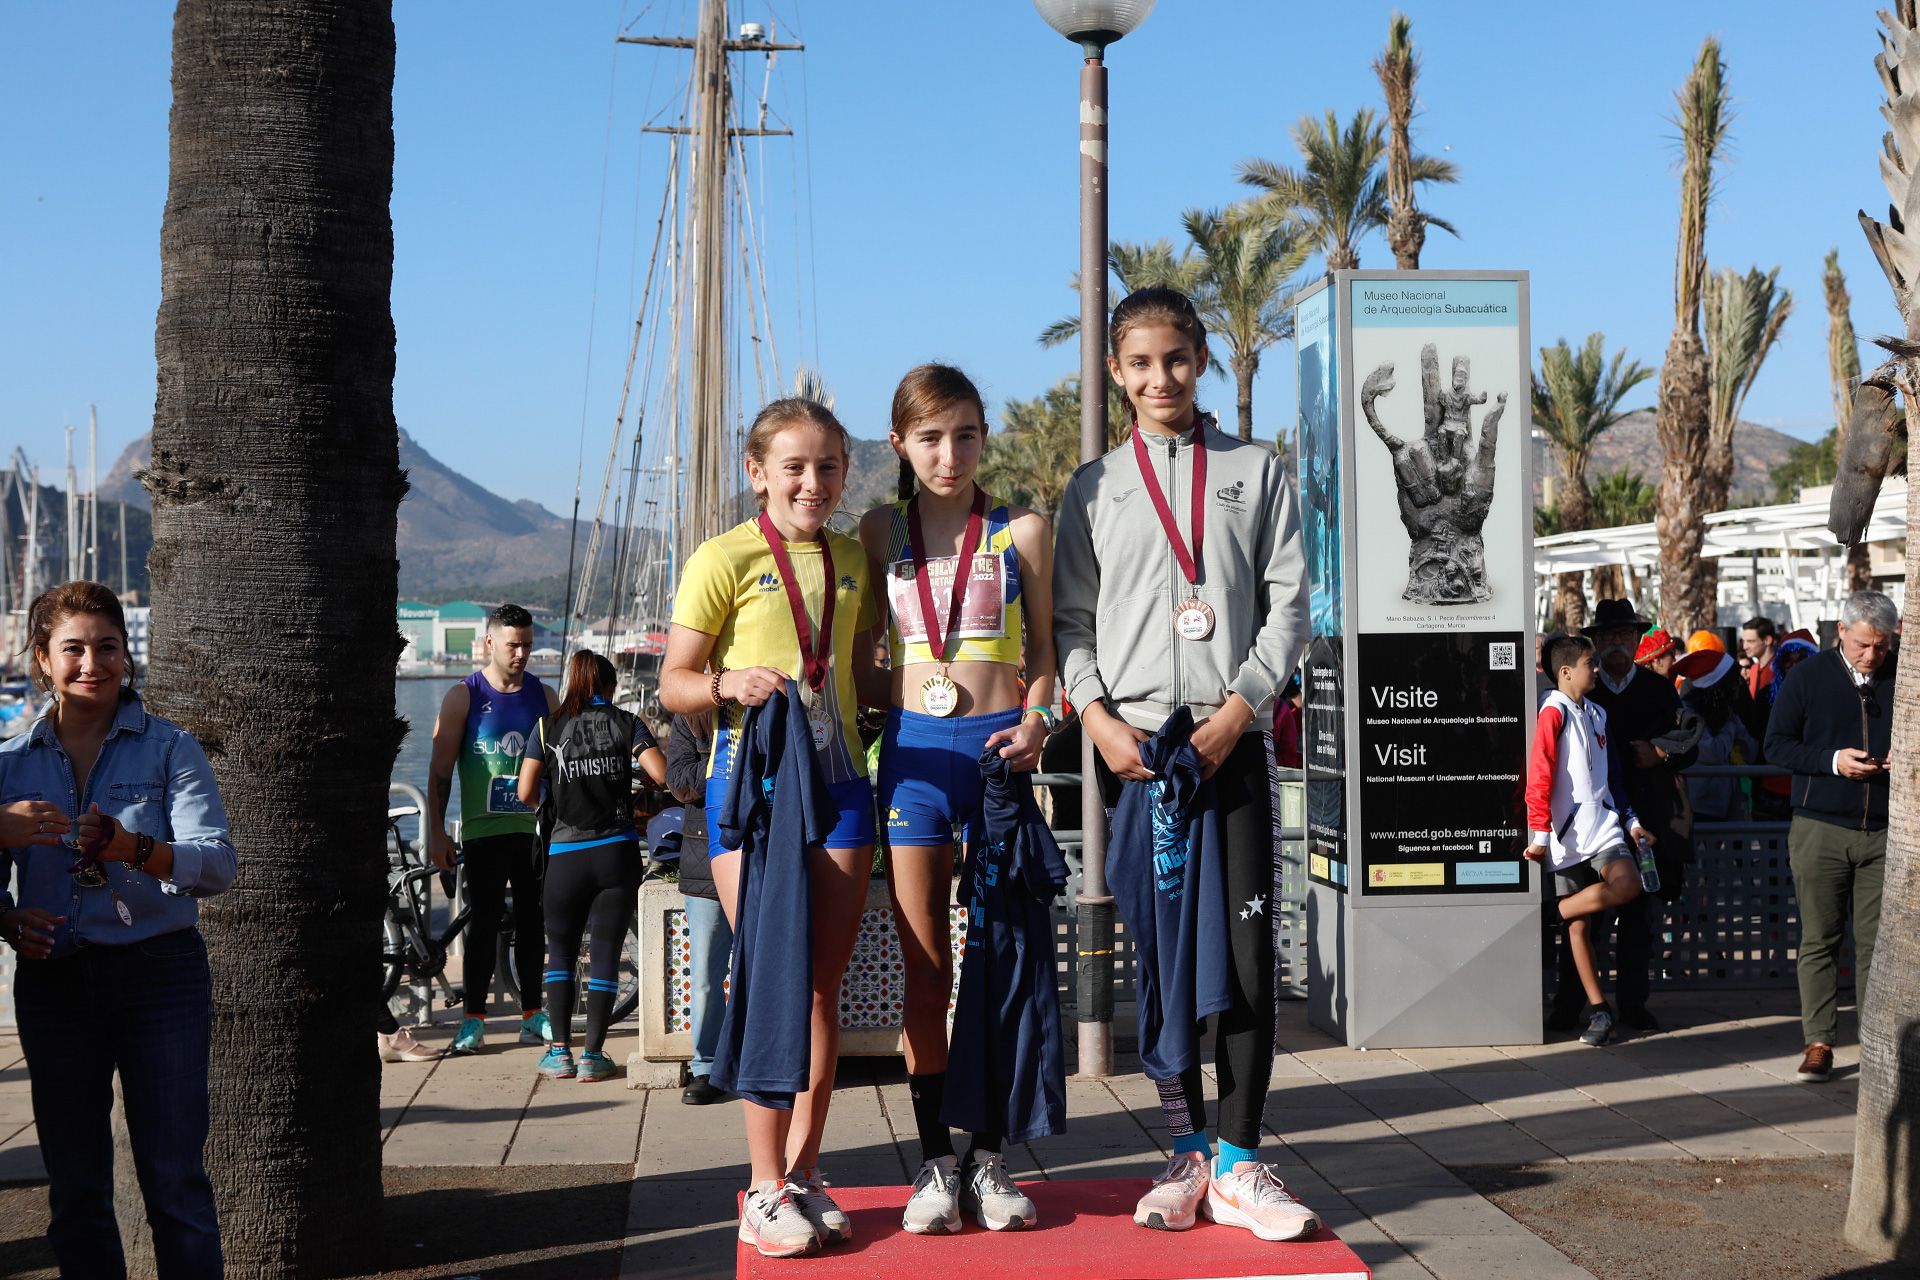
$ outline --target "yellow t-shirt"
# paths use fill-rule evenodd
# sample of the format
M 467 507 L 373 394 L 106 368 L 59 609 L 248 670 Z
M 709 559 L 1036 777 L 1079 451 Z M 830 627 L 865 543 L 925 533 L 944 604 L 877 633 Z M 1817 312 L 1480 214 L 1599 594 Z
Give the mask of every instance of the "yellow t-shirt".
M 711 662 L 727 669 L 769 665 L 801 680 L 804 667 L 788 595 L 757 519 L 749 520 L 701 544 L 685 563 L 671 621 L 717 637 Z M 828 529 L 835 576 L 835 612 L 827 678 L 834 694 L 826 703 L 837 730 L 818 753 L 828 783 L 867 777 L 865 754 L 859 745 L 855 719 L 857 708 L 852 668 L 847 660 L 856 636 L 873 628 L 880 617 L 868 576 L 867 558 L 859 541 Z M 823 561 L 819 543 L 785 543 L 815 638 L 823 603 Z M 729 776 L 746 709 L 732 704 L 717 719 L 708 777 Z

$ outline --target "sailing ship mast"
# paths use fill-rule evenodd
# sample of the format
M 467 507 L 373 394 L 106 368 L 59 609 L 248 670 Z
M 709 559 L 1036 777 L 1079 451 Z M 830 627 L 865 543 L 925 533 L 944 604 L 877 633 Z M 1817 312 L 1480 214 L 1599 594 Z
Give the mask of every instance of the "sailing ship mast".
M 693 141 L 689 206 L 690 375 L 687 395 L 689 436 L 686 454 L 688 481 L 684 519 L 677 522 L 671 560 L 680 564 L 693 546 L 722 531 L 727 515 L 728 476 L 724 468 L 732 386 L 728 371 L 727 226 L 728 156 L 736 137 L 791 136 L 789 129 L 730 126 L 733 97 L 728 53 L 804 51 L 804 44 L 769 41 L 759 24 L 743 24 L 739 39 L 729 39 L 726 0 L 701 0 L 696 37 L 617 36 L 618 43 L 689 49 L 694 52 L 692 112 L 685 126 L 647 126 L 642 132 L 690 135 Z

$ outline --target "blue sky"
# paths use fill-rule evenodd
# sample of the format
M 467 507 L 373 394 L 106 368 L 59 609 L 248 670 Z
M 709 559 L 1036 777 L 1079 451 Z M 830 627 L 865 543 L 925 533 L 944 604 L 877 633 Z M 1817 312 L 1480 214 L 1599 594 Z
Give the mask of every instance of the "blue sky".
M 1671 99 L 1707 33 L 1722 38 L 1738 113 L 1707 240 L 1714 266 L 1780 265 L 1798 306 L 1747 405 L 1748 418 L 1806 435 L 1830 425 L 1820 259 L 1837 245 L 1853 291 L 1855 324 L 1865 337 L 1895 328 L 1890 294 L 1855 225 L 1855 209 L 1882 210 L 1872 3 L 1620 4 L 1577 10 L 1506 0 L 1403 3 L 1424 61 L 1416 146 L 1454 159 L 1463 181 L 1424 198 L 1463 233 L 1429 238 L 1426 267 L 1529 269 L 1535 346 L 1595 330 L 1655 365 L 1669 336 L 1676 195 Z M 694 0 L 581 0 L 539 5 L 398 0 L 395 318 L 399 336 L 397 416 L 427 449 L 494 490 L 562 510 L 572 499 L 584 405 L 588 507 L 603 464 L 665 162 L 665 142 L 636 128 L 671 113 L 689 55 L 611 43 L 615 31 L 690 32 Z M 1073 347 L 1042 351 L 1033 336 L 1075 304 L 1065 284 L 1077 258 L 1076 53 L 1020 0 L 941 5 L 878 0 L 734 0 L 735 20 L 766 20 L 809 45 L 778 64 L 771 107 L 802 136 L 749 145 L 750 178 L 764 192 L 771 309 L 782 362 L 818 363 L 856 434 L 879 435 L 898 374 L 928 357 L 960 362 L 999 404 L 1037 394 L 1077 365 Z M 102 468 L 152 420 L 159 226 L 165 197 L 171 8 L 155 0 L 80 5 L 20 0 L 6 6 L 0 53 L 0 111 L 11 123 L 0 192 L 5 307 L 0 309 L 0 444 L 57 467 L 63 425 L 100 406 Z M 1378 103 L 1371 63 L 1393 4 L 1296 5 L 1264 0 L 1163 0 L 1145 26 L 1112 50 L 1113 235 L 1134 240 L 1178 235 L 1181 210 L 1240 198 L 1233 167 L 1249 155 L 1293 161 L 1288 129 L 1302 114 Z M 1290 348 L 1278 348 L 1256 386 L 1256 423 L 1265 436 L 1294 413 Z M 1393 265 L 1383 237 L 1362 246 L 1363 266 Z M 1230 412 L 1231 388 L 1215 382 L 1202 394 Z

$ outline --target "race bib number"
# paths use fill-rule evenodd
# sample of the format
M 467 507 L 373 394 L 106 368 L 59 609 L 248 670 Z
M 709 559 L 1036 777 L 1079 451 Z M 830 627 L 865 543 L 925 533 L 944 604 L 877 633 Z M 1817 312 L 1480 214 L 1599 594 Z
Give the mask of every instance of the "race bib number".
M 517 790 L 517 777 L 512 775 L 496 775 L 489 780 L 487 796 L 487 812 L 491 814 L 529 814 L 535 811 L 519 801 Z
M 956 625 L 949 639 L 997 639 L 1006 636 L 1005 565 L 1002 553 L 977 552 Z M 928 644 L 928 630 L 911 561 L 896 562 L 888 579 L 890 604 L 904 643 Z M 950 606 L 958 555 L 933 559 L 926 565 L 940 625 L 946 624 L 945 612 Z

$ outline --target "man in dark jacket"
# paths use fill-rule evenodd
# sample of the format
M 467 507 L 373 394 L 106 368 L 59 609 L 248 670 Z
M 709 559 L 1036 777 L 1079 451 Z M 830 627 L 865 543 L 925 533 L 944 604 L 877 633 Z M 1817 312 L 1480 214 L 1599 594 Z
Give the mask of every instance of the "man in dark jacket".
M 1620 743 L 1628 793 L 1623 799 L 1653 836 L 1663 891 L 1632 902 L 1620 912 L 1614 957 L 1620 1022 L 1636 1030 L 1657 1030 L 1658 1023 L 1647 1008 L 1654 922 L 1664 904 L 1678 898 L 1688 857 L 1686 842 L 1672 828 L 1677 798 L 1676 775 L 1695 761 L 1698 731 L 1681 729 L 1679 698 L 1671 681 L 1634 662 L 1639 642 L 1651 624 L 1627 599 L 1602 599 L 1584 633 L 1593 640 L 1601 678 L 1588 696 L 1606 712 L 1610 734 Z M 1568 952 L 1563 947 L 1549 1027 L 1568 1030 L 1577 1025 L 1584 998 Z M 1596 939 L 1606 934 L 1605 918 L 1596 927 Z
M 1881 907 L 1889 791 L 1887 763 L 1891 738 L 1896 662 L 1892 653 L 1898 614 L 1888 597 L 1876 591 L 1853 592 L 1842 607 L 1838 647 L 1804 660 L 1794 668 L 1777 694 L 1764 742 L 1768 760 L 1792 769 L 1789 851 L 1801 924 L 1798 958 L 1799 992 L 1806 1050 L 1797 1078 L 1804 1082 L 1825 1082 L 1831 1072 L 1837 1023 L 1838 956 L 1850 907 L 1855 937 L 1856 1005 L 1864 1008 Z

